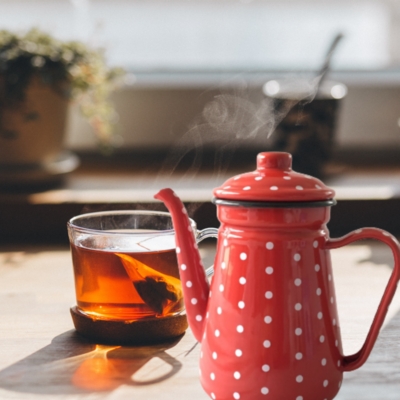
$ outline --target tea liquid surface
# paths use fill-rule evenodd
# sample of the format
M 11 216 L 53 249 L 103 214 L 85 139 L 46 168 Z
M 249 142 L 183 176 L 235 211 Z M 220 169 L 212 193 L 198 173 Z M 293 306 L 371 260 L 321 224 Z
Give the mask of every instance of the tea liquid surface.
M 100 244 L 87 243 L 83 242 L 79 245 L 71 245 L 72 256 L 74 269 L 77 306 L 84 313 L 93 317 L 104 319 L 123 320 L 134 320 L 149 317 L 158 317 L 180 313 L 184 308 L 175 248 L 156 250 L 149 248 L 140 247 L 141 251 L 132 251 L 109 249 L 94 249 L 89 247 L 96 247 Z

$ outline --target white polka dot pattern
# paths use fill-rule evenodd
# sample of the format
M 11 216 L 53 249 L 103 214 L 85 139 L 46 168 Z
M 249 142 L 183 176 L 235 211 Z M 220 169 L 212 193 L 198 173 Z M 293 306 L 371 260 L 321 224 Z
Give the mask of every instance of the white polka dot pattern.
M 334 192 L 330 189 L 322 184 L 319 180 L 309 175 L 301 174 L 294 171 L 286 167 L 291 163 L 288 159 L 277 161 L 268 162 L 268 157 L 262 158 L 259 154 L 257 157 L 257 170 L 250 172 L 237 175 L 227 180 L 218 188 L 214 189 L 214 196 L 218 198 L 229 200 L 266 201 L 306 201 L 327 200 L 334 197 Z M 285 153 L 280 153 L 277 157 L 286 158 Z M 277 156 L 271 154 L 271 158 Z
M 199 255 L 189 257 L 186 249 L 194 249 L 195 245 L 188 246 L 184 241 L 192 229 L 186 221 L 182 226 L 183 237 L 178 237 L 176 251 L 186 307 L 192 330 L 201 340 L 200 373 L 203 386 L 207 388 L 208 395 L 215 400 L 257 398 L 281 398 L 289 400 L 307 400 L 310 395 L 322 400 L 334 399 L 342 378 L 342 372 L 339 366 L 341 349 L 332 271 L 325 246 L 328 236 L 323 227 L 313 236 L 310 231 L 305 235 L 298 231 L 288 234 L 288 229 L 253 229 L 253 225 L 264 225 L 270 216 L 274 216 L 273 221 L 289 227 L 293 223 L 311 221 L 319 213 L 318 209 L 306 208 L 297 213 L 287 209 L 256 209 L 250 210 L 232 207 L 228 210 L 221 207 L 219 211 L 232 213 L 238 221 L 237 227 L 223 220 L 219 232 L 219 243 L 215 263 L 215 271 L 209 288 L 199 290 L 199 285 L 205 285 L 205 277 L 193 273 L 192 260 L 198 261 Z M 235 184 L 233 179 L 223 185 L 233 195 L 238 188 L 249 200 L 260 187 L 274 199 L 284 198 L 288 191 L 299 199 L 305 199 L 321 185 L 318 180 L 309 177 L 305 178 L 285 167 L 285 171 L 272 174 L 273 180 L 262 170 L 239 176 Z M 178 214 L 185 217 L 183 206 L 179 205 Z M 359 235 L 366 236 L 370 228 L 366 228 Z M 278 373 L 281 378 L 278 385 L 275 378 Z M 380 233 L 385 240 L 395 240 Z M 329 193 L 325 187 L 320 193 Z M 281 327 L 287 327 L 283 334 Z
M 206 357 L 202 358 L 207 360 L 207 369 L 202 372 L 202 379 L 208 382 L 215 382 L 211 392 L 216 400 L 226 398 L 240 399 L 245 397 L 242 385 L 250 380 L 254 382 L 254 397 L 261 396 L 267 399 L 275 395 L 278 389 L 270 377 L 275 375 L 276 366 L 272 355 L 277 347 L 275 341 L 282 341 L 282 335 L 276 333 L 277 325 L 282 323 L 282 318 L 296 317 L 291 336 L 293 352 L 289 363 L 294 369 L 291 379 L 294 385 L 292 399 L 306 400 L 303 388 L 315 381 L 315 376 L 309 369 L 310 355 L 305 352 L 304 342 L 309 338 L 308 318 L 312 318 L 315 330 L 319 332 L 316 339 L 324 354 L 315 361 L 315 368 L 319 367 L 325 373 L 319 381 L 311 384 L 321 387 L 321 397 L 334 398 L 333 386 L 326 383 L 332 379 L 331 371 L 334 366 L 335 374 L 341 374 L 337 367 L 337 358 L 332 360 L 325 328 L 327 321 L 336 321 L 336 309 L 331 300 L 333 293 L 327 283 L 333 281 L 330 268 L 320 256 L 320 243 L 317 239 L 310 240 L 307 247 L 295 248 L 291 254 L 291 263 L 285 266 L 274 255 L 286 247 L 276 240 L 265 240 L 262 244 L 263 258 L 260 258 L 260 265 L 253 266 L 254 250 L 226 233 L 226 250 L 221 254 L 220 269 L 217 264 L 212 284 L 213 292 L 209 318 L 212 322 L 212 329 L 207 336 Z M 248 335 L 254 335 L 254 322 L 249 323 L 248 315 L 254 311 L 256 302 L 263 304 L 262 325 L 256 325 L 261 337 L 256 352 L 248 343 Z M 282 285 L 280 281 L 286 274 L 291 277 L 290 296 L 281 294 Z M 253 364 L 254 354 L 258 351 L 262 356 L 257 368 L 247 375 L 248 365 Z M 290 309 L 277 314 L 275 310 L 280 307 L 283 297 Z M 230 353 L 229 366 L 236 359 L 235 369 L 229 371 L 225 368 Z M 322 302 L 328 294 L 330 309 L 326 311 Z M 309 297 L 302 297 L 309 290 Z M 198 297 L 191 296 L 192 303 Z M 264 289 L 261 293 L 257 293 L 258 288 Z M 233 347 L 229 350 L 231 337 Z M 340 331 L 335 332 L 335 340 Z

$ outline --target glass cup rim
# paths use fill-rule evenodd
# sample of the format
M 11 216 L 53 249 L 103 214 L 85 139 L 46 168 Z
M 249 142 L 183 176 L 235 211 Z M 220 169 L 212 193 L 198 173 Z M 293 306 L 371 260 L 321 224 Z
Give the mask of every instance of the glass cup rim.
M 172 215 L 168 212 L 153 210 L 115 210 L 92 212 L 80 214 L 73 217 L 67 222 L 67 227 L 76 231 L 83 233 L 93 234 L 129 236 L 136 235 L 143 235 L 143 231 L 141 232 L 135 232 L 135 229 L 132 229 L 132 231 L 126 232 L 107 230 L 108 229 L 103 230 L 83 227 L 75 224 L 75 222 L 80 219 L 84 218 L 97 217 L 111 215 L 148 215 L 163 216 L 168 217 L 172 220 Z M 146 232 L 146 235 L 150 235 L 155 234 L 159 235 L 162 234 L 174 234 L 176 229 L 172 228 L 170 229 L 166 229 L 151 231 Z M 196 223 L 193 219 L 189 218 L 190 223 L 195 233 L 197 229 Z

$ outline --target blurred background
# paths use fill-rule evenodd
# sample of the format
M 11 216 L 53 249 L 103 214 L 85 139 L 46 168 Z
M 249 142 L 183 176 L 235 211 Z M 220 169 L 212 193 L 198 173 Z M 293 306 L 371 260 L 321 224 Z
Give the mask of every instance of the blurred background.
M 38 27 L 63 40 L 76 39 L 104 49 L 109 64 L 124 67 L 128 72 L 125 86 L 113 95 L 119 115 L 118 128 L 124 148 L 142 148 L 163 147 L 175 144 L 223 85 L 242 87 L 247 84 L 249 97 L 256 103 L 263 96 L 261 88 L 265 82 L 283 74 L 300 74 L 318 70 L 332 38 L 340 31 L 344 36 L 332 61 L 332 71 L 328 78 L 345 83 L 348 87 L 348 94 L 342 103 L 337 132 L 337 149 L 351 152 L 355 157 L 363 150 L 373 153 L 386 151 L 392 154 L 400 148 L 400 44 L 400 2 L 396 0 L 295 0 L 175 0 L 169 1 L 105 0 L 0 0 L 0 28 L 18 31 Z M 96 141 L 87 123 L 72 109 L 68 127 L 67 144 L 70 149 L 88 150 L 96 147 Z M 268 142 L 263 135 L 252 139 L 249 147 L 268 148 Z
M 97 138 L 87 120 L 82 117 L 76 105 L 69 107 L 64 148 L 69 152 L 66 159 L 51 160 L 29 169 L 12 166 L 9 170 L 0 164 L 0 179 L 8 188 L 0 187 L 1 222 L 15 233 L 4 231 L 0 237 L 32 240 L 39 226 L 44 240 L 66 239 L 65 220 L 81 212 L 110 208 L 154 208 L 153 195 L 160 187 L 172 186 L 188 204 L 193 204 L 191 215 L 198 219 L 200 227 L 218 225 L 211 199 L 212 189 L 234 174 L 251 170 L 255 165 L 255 154 L 276 146 L 276 121 L 269 118 L 276 116 L 265 101 L 267 88 L 275 90 L 277 84 L 265 85 L 271 81 L 291 81 L 318 76 L 333 38 L 340 33 L 342 38 L 333 55 L 326 80 L 343 84 L 346 90 L 339 93 L 331 91 L 330 96 L 339 101 L 339 109 L 334 119 L 335 137 L 329 144 L 329 157 L 318 153 L 322 161 L 329 161 L 322 175 L 324 182 L 335 189 L 339 205 L 332 209 L 331 232 L 341 234 L 366 224 L 400 233 L 400 226 L 394 217 L 400 205 L 399 163 L 400 139 L 400 0 L 164 0 L 0 0 L 0 28 L 19 33 L 36 27 L 63 41 L 76 40 L 103 50 L 108 65 L 125 68 L 123 83 L 111 96 L 117 112 L 115 150 L 106 156 L 99 151 Z M 48 192 L 42 187 L 9 189 L 16 183 L 41 182 L 55 176 L 59 188 Z M 187 161 L 180 170 L 177 166 L 186 156 Z M 208 172 L 202 175 L 202 167 L 208 167 Z M 316 158 L 314 152 L 307 159 Z M 44 225 L 40 216 L 46 216 Z

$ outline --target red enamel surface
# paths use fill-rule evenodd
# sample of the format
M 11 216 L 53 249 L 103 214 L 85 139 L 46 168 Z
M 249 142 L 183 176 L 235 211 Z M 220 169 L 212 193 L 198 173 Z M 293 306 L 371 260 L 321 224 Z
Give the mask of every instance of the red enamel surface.
M 204 389 L 212 399 L 221 400 L 241 399 L 248 400 L 296 400 L 333 399 L 339 390 L 343 372 L 360 367 L 366 360 L 374 344 L 399 280 L 400 247 L 395 238 L 388 233 L 379 229 L 367 228 L 353 232 L 343 238 L 330 239 L 326 225 L 330 216 L 330 207 L 304 208 L 251 208 L 220 205 L 217 210 L 220 222 L 217 251 L 214 266 L 215 272 L 208 292 L 197 252 L 187 231 L 188 221 L 181 204 L 167 188 L 158 194 L 157 198 L 164 200 L 172 215 L 180 249 L 178 256 L 179 264 L 187 267 L 181 274 L 189 323 L 197 339 L 201 341 L 200 378 Z M 389 245 L 394 255 L 395 266 L 365 343 L 359 352 L 350 356 L 343 356 L 330 255 L 330 250 L 365 237 L 378 239 Z M 276 153 L 270 157 L 263 157 L 258 165 L 258 172 L 281 179 L 283 173 L 290 171 L 290 158 Z M 333 195 L 333 191 L 321 186 L 319 201 Z M 315 179 L 302 176 L 302 182 L 309 181 L 315 183 Z M 189 290 L 185 287 L 188 280 L 193 283 Z M 195 304 L 190 300 L 194 297 L 202 301 Z M 201 322 L 196 320 L 196 315 L 201 315 Z M 252 174 L 244 174 L 247 180 Z
M 285 219 L 290 211 L 282 209 L 272 210 L 258 210 L 257 216 L 250 210 L 242 209 L 239 217 L 231 224 L 223 222 L 220 229 L 215 265 L 215 273 L 210 290 L 211 296 L 207 310 L 208 316 L 202 347 L 200 364 L 202 385 L 213 399 L 262 399 L 265 393 L 271 399 L 296 399 L 333 398 L 337 392 L 342 378 L 342 349 L 331 265 L 329 253 L 324 247 L 328 234 L 324 224 L 329 215 L 325 208 L 315 210 L 302 208 L 296 235 L 288 228 L 291 224 Z M 234 213 L 235 207 L 220 207 L 219 215 L 227 216 Z M 317 223 L 320 229 L 309 231 L 306 227 Z M 248 210 L 248 218 L 242 218 Z
M 205 315 L 209 294 L 209 287 L 204 268 L 202 264 L 193 232 L 185 207 L 180 200 L 171 189 L 163 189 L 154 196 L 164 202 L 171 213 L 174 227 L 176 232 L 176 249 L 182 286 L 184 297 L 185 307 L 187 312 L 188 322 L 196 339 L 201 341 L 205 323 Z
M 259 154 L 257 158 L 257 169 L 254 171 L 235 176 L 227 180 L 221 187 L 214 189 L 214 196 L 219 199 L 249 201 L 323 201 L 334 197 L 334 191 L 326 186 L 319 180 L 310 176 L 298 173 L 291 169 L 292 158 L 289 153 L 273 152 L 265 152 Z

